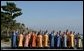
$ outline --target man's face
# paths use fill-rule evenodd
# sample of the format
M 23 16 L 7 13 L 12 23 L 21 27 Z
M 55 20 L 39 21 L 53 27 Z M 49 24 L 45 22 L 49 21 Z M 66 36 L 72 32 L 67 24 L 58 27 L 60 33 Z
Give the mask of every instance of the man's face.
M 32 34 L 32 32 L 29 33 Z
M 61 33 L 61 31 L 58 32 Z
M 58 35 L 58 32 L 57 33 Z
M 73 34 L 75 33 L 74 31 Z
M 68 29 L 65 31 L 68 32 Z
M 62 33 L 65 34 L 65 32 Z
M 72 34 L 72 31 L 70 31 L 70 34 Z

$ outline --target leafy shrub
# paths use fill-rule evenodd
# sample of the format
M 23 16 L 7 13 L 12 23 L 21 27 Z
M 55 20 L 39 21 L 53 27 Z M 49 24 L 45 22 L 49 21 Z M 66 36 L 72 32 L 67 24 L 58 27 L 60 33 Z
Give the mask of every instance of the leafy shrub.
M 4 41 L 7 42 L 9 41 L 9 38 L 5 38 Z

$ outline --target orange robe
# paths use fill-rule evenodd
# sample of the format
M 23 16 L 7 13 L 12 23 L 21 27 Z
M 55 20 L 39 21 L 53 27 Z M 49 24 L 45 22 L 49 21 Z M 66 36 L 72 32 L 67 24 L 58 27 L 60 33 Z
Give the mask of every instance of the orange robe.
M 32 34 L 32 47 L 36 47 L 36 39 L 37 35 L 36 34 Z

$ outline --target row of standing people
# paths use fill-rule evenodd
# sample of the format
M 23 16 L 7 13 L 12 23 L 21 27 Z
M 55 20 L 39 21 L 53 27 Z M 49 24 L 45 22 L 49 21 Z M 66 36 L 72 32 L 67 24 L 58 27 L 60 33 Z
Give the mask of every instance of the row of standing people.
M 60 48 L 75 48 L 73 47 L 82 48 L 83 47 L 83 43 L 80 35 L 79 36 L 79 32 L 76 36 L 75 33 L 75 32 L 70 31 L 69 33 L 68 30 L 67 31 L 62 33 L 61 31 L 60 31 L 56 33 L 53 31 L 49 34 L 48 31 L 42 32 L 36 32 L 34 31 L 26 33 L 20 33 L 20 34 L 16 31 L 17 32 L 13 32 L 12 39 L 11 38 L 12 42 L 12 45 L 10 46 L 15 47 L 47 47 Z

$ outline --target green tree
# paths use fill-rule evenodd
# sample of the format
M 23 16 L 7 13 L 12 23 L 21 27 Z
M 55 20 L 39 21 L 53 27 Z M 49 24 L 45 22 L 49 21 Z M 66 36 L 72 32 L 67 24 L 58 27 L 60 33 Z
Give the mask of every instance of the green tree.
M 16 4 L 12 2 L 6 2 L 6 5 L 1 6 L 1 33 L 3 34 L 4 31 L 6 31 L 6 35 L 9 35 L 9 30 L 10 32 L 12 28 L 12 30 L 15 29 L 17 28 L 15 27 L 19 27 L 19 24 L 18 26 L 15 19 L 14 21 L 15 18 L 21 15 L 22 15 L 21 9 L 17 7 L 16 8 Z

